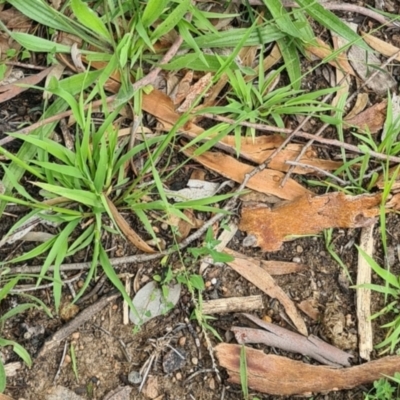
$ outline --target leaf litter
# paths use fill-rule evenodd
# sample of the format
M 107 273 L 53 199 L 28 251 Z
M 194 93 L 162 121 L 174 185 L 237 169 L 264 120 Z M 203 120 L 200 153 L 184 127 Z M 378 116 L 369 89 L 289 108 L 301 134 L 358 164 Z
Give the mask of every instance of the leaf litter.
M 216 151 L 207 151 L 199 156 L 195 147 L 185 148 L 182 152 L 207 170 L 240 183 L 246 182 L 245 187 L 285 200 L 273 207 L 266 204 L 244 205 L 239 218 L 239 229 L 253 237 L 252 244 L 260 247 L 263 252 L 279 251 L 284 242 L 296 236 L 317 234 L 328 228 L 352 228 L 368 227 L 375 223 L 380 210 L 382 194 L 350 196 L 337 191 L 317 196 L 301 181 L 289 177 L 283 186 L 284 173 L 291 169 L 285 161 L 296 161 L 304 165 L 291 170 L 292 173 L 317 177 L 343 166 L 343 162 L 320 157 L 317 147 L 289 143 L 274 156 L 274 152 L 284 142 L 284 137 L 279 135 L 249 137 L 226 136 L 215 143 Z M 246 351 L 250 387 L 264 393 L 283 395 L 334 390 L 353 387 L 376 380 L 382 373 L 392 374 L 395 357 L 384 358 L 361 366 L 340 370 L 333 370 L 292 361 L 281 357 L 265 355 L 248 347 Z M 226 248 L 225 253 L 235 255 L 235 260 L 227 264 L 270 297 L 279 299 L 298 331 L 303 334 L 298 341 L 309 341 L 313 338 L 307 335 L 307 328 L 293 301 L 276 283 L 269 274 L 285 274 L 302 272 L 307 266 L 288 262 L 259 260 Z M 159 87 L 143 94 L 141 108 L 156 118 L 162 129 L 168 132 L 184 113 L 190 111 L 206 87 L 211 84 L 212 74 L 208 73 L 196 78 L 196 83 L 191 84 L 193 73 L 189 70 L 182 80 L 175 84 L 176 94 L 166 94 Z M 142 319 L 131 317 L 137 325 L 168 311 L 179 299 L 182 288 L 175 284 L 166 297 L 152 281 L 139 290 L 133 301 L 139 308 Z M 321 59 L 328 59 L 332 67 L 367 81 L 368 77 L 365 67 L 365 58 L 379 67 L 380 63 L 362 48 L 363 54 L 351 52 L 337 56 L 329 46 L 317 39 L 317 45 L 307 45 L 305 51 Z M 365 109 L 365 98 L 358 96 L 363 104 L 353 116 L 347 118 L 347 124 L 376 134 L 382 129 L 387 113 L 385 100 Z M 131 227 L 111 200 L 106 198 L 110 213 L 121 232 L 138 250 L 150 253 L 156 252 Z M 215 348 L 221 366 L 227 368 L 232 382 L 239 384 L 239 354 L 237 345 L 220 344 Z M 204 198 L 213 195 L 220 184 L 214 184 L 210 190 L 199 193 L 193 188 L 177 192 L 165 191 L 175 201 Z M 202 118 L 198 116 L 182 125 L 180 132 L 193 139 L 201 136 L 205 130 L 199 123 Z M 220 87 L 216 84 L 211 88 L 208 106 L 213 106 L 222 100 L 217 97 L 229 81 L 225 75 Z M 105 86 L 112 94 L 120 90 L 120 77 L 116 72 L 112 78 L 106 80 Z M 393 79 L 387 78 L 385 83 L 373 86 L 369 83 L 370 88 L 377 93 L 385 92 L 393 86 Z M 269 68 L 280 59 L 279 46 L 274 46 L 275 52 L 272 61 L 267 55 L 263 62 L 263 67 Z M 10 84 L 2 98 L 6 101 L 16 96 L 20 90 L 16 84 Z M 19 83 L 37 84 L 50 71 L 46 70 Z M 192 211 L 185 210 L 185 215 L 196 229 L 202 225 Z M 256 47 L 253 48 L 243 66 L 254 68 Z M 89 62 L 82 56 L 83 61 L 92 67 L 100 69 L 107 65 L 103 62 Z M 254 169 L 252 162 L 262 167 L 256 174 L 246 181 L 247 177 Z M 179 227 L 183 241 L 191 231 L 186 227 Z M 385 47 L 381 54 L 393 56 L 395 49 Z M 245 333 L 233 327 L 239 342 Z M 170 303 L 168 308 L 161 306 L 165 296 Z M 164 37 L 165 42 L 162 46 L 169 46 L 174 41 Z M 68 67 L 77 72 L 77 67 L 70 63 Z M 200 185 L 205 186 L 210 182 L 203 181 Z M 311 167 L 318 167 L 321 171 L 317 172 Z M 224 245 L 234 238 L 232 234 Z M 330 382 L 326 380 L 328 370 Z M 310 355 L 311 350 L 302 353 Z M 266 168 L 265 162 L 271 157 Z M 286 372 L 278 376 L 280 370 Z M 252 79 L 249 73 L 247 79 Z

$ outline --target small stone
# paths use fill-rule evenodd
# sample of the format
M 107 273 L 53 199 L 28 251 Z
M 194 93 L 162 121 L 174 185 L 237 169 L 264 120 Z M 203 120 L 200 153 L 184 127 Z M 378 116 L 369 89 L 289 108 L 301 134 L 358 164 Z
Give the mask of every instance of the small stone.
M 179 338 L 178 343 L 180 347 L 184 347 L 186 343 L 187 339 L 186 336 L 183 336 Z
M 179 372 L 177 372 L 175 376 L 178 381 L 182 380 L 182 374 Z
M 211 280 L 211 284 L 214 285 L 217 283 L 217 279 L 216 278 L 212 278 Z
M 78 340 L 80 336 L 80 332 L 74 332 L 71 336 L 73 340 Z
M 114 311 L 118 309 L 118 305 L 116 304 L 115 303 L 112 307 L 112 308 Z
M 273 322 L 272 321 L 272 318 L 268 315 L 264 315 L 262 318 L 263 321 L 269 323 Z
M 296 263 L 301 263 L 301 261 L 300 257 L 293 257 L 292 261 Z
M 191 360 L 192 364 L 194 365 L 198 365 L 198 361 L 199 361 L 197 357 L 193 357 Z
M 166 230 L 170 227 L 169 226 L 167 223 L 162 223 L 161 225 L 161 229 Z
M 71 363 L 71 357 L 67 354 L 64 359 L 64 364 L 67 365 Z
M 209 388 L 214 391 L 216 387 L 215 379 L 214 378 L 210 378 L 209 383 Z
M 303 252 L 303 247 L 299 245 L 296 247 L 296 252 L 300 254 Z
M 205 287 L 206 289 L 212 286 L 212 283 L 210 281 L 206 281 L 205 283 Z
M 128 382 L 134 385 L 137 385 L 141 383 L 142 382 L 142 378 L 141 374 L 137 371 L 131 371 L 128 375 Z
M 145 386 L 143 389 L 143 393 L 147 398 L 154 399 L 159 396 L 158 380 L 156 376 L 148 376 Z
M 82 288 L 84 285 L 84 281 L 80 280 L 77 282 L 77 287 L 80 288 Z

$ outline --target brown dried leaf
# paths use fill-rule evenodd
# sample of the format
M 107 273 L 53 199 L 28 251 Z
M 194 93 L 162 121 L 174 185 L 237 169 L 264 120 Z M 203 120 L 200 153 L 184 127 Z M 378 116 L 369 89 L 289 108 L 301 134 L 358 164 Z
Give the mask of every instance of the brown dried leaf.
M 185 75 L 175 86 L 169 94 L 174 104 L 177 105 L 181 104 L 182 102 L 187 96 L 190 90 L 192 81 L 193 79 L 193 71 L 189 70 Z M 170 76 L 167 82 L 167 87 L 168 85 L 168 81 L 170 80 Z
M 375 381 L 384 375 L 390 376 L 399 371 L 400 356 L 385 357 L 362 365 L 349 368 L 337 369 L 325 366 L 316 366 L 274 355 L 267 355 L 262 351 L 246 347 L 247 374 L 249 387 L 260 392 L 275 395 L 290 395 L 323 392 L 336 390 L 349 389 Z M 229 382 L 240 385 L 240 357 L 242 346 L 233 344 L 222 343 L 215 347 L 216 355 L 221 366 L 227 369 L 229 374 Z
M 357 96 L 356 101 L 354 106 L 351 110 L 346 116 L 345 118 L 350 119 L 360 113 L 364 110 L 368 103 L 369 97 L 368 93 L 359 93 Z
M 309 298 L 297 304 L 297 307 L 304 313 L 309 317 L 315 321 L 316 321 L 320 318 L 320 314 L 317 305 L 317 301 L 313 298 Z
M 275 261 L 257 260 L 240 253 L 228 248 L 225 248 L 225 252 L 237 258 L 246 259 L 254 263 L 255 264 L 259 264 L 261 268 L 271 275 L 283 275 L 287 274 L 296 273 L 303 271 L 307 268 L 306 265 L 298 263 L 292 262 Z
M 344 122 L 349 126 L 356 127 L 362 131 L 367 131 L 371 133 L 376 133 L 382 129 L 386 118 L 387 101 L 385 100 L 380 103 L 378 103 L 366 109 L 366 110 L 351 118 L 347 117 L 344 118 Z
M 155 250 L 148 245 L 144 240 L 139 237 L 135 231 L 131 228 L 127 222 L 121 215 L 111 200 L 107 196 L 106 198 L 107 204 L 117 225 L 122 232 L 131 243 L 139 249 L 147 253 L 155 253 Z
M 377 56 L 373 52 L 368 52 L 362 48 L 356 45 L 352 45 L 348 52 L 348 57 L 352 66 L 357 73 L 358 76 L 364 81 L 368 80 L 367 86 L 376 93 L 382 95 L 386 94 L 388 90 L 392 90 L 396 86 L 396 82 L 390 73 L 381 67 L 381 62 Z M 369 79 L 370 74 L 377 72 L 373 79 Z
M 387 42 L 373 36 L 367 33 L 361 33 L 361 35 L 367 44 L 372 48 L 381 54 L 387 57 L 391 57 L 395 54 L 398 54 L 395 58 L 396 61 L 400 61 L 400 49 L 397 47 Z
M 241 138 L 240 153 L 241 157 L 258 164 L 262 163 L 282 144 L 285 139 L 280 135 L 265 135 L 254 138 L 246 137 Z M 290 143 L 274 157 L 272 159 L 268 166 L 271 169 L 285 172 L 289 170 L 290 166 L 285 161 L 296 161 L 304 145 Z M 341 166 L 341 162 L 319 159 L 317 151 L 311 146 L 301 158 L 299 162 L 303 164 L 317 167 L 326 170 L 335 170 Z M 231 136 L 226 136 L 219 142 L 228 146 L 227 150 L 233 152 L 236 147 L 235 137 Z M 313 168 L 308 168 L 296 166 L 294 172 L 300 174 L 305 174 L 310 173 L 317 174 Z
M 323 59 L 331 56 L 334 51 L 324 42 L 321 39 L 317 38 L 318 46 L 306 45 L 306 51 L 319 58 L 319 59 Z M 344 72 L 354 76 L 355 72 L 349 63 L 347 58 L 345 55 L 341 54 L 334 59 L 328 62 L 329 64 L 335 67 L 340 69 Z
M 19 86 L 20 84 L 29 85 L 36 85 L 47 76 L 54 67 L 52 66 L 34 75 L 29 76 L 11 84 L 0 86 L 0 103 L 2 103 L 13 98 L 19 94 L 29 89 L 26 85 L 25 87 Z
M 265 206 L 247 207 L 242 210 L 242 217 L 239 228 L 256 237 L 256 245 L 265 251 L 278 251 L 284 241 L 288 240 L 288 236 L 316 234 L 325 229 L 334 227 L 351 228 L 367 226 L 374 222 L 374 217 L 380 213 L 378 207 L 382 194 L 369 195 L 349 196 L 339 192 L 313 197 L 308 195 L 300 197 L 293 201 L 278 205 L 272 209 Z
M 310 193 L 309 191 L 290 178 L 284 187 L 281 187 L 280 184 L 285 174 L 274 170 L 264 169 L 249 180 L 246 186 L 263 193 L 273 194 L 283 199 L 292 200 L 298 197 Z M 198 162 L 210 169 L 217 172 L 222 175 L 239 183 L 243 182 L 246 174 L 250 173 L 254 169 L 251 166 L 240 162 L 235 158 L 219 152 L 206 152 L 199 156 L 193 157 L 194 149 L 190 148 L 183 151 L 188 157 L 192 157 Z
M 307 336 L 307 329 L 305 324 L 298 312 L 294 304 L 286 294 L 276 283 L 274 279 L 251 258 L 241 258 L 237 257 L 233 261 L 226 263 L 238 273 L 269 296 L 278 300 L 283 306 L 287 314 L 294 324 L 300 333 Z M 226 249 L 225 252 L 229 254 L 231 250 Z
M 349 359 L 354 356 L 341 350 L 325 342 L 313 335 L 306 337 L 297 333 L 293 332 L 282 327 L 262 320 L 250 314 L 241 314 L 255 324 L 263 329 L 256 329 L 241 327 L 233 327 L 230 329 L 234 332 L 236 340 L 239 344 L 258 343 L 263 343 L 270 347 L 279 348 L 289 352 L 299 353 L 312 358 L 324 364 L 336 367 L 345 366 L 350 366 Z

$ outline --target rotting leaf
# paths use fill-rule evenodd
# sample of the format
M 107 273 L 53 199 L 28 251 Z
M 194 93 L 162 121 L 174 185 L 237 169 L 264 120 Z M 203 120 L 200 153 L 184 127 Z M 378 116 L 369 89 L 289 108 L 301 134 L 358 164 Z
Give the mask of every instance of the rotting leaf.
M 136 312 L 130 311 L 129 319 L 136 325 L 141 325 L 153 318 L 167 313 L 169 311 L 176 305 L 179 300 L 181 291 L 181 286 L 179 283 L 168 287 L 167 294 L 164 298 L 163 293 L 155 282 L 153 281 L 148 283 L 138 291 L 132 301 L 135 308 Z
M 273 194 L 283 199 L 292 200 L 298 197 L 311 193 L 291 178 L 289 179 L 284 187 L 281 187 L 280 184 L 284 176 L 283 173 L 274 170 L 264 169 L 249 180 L 246 186 L 263 193 Z M 206 152 L 199 156 L 194 156 L 194 148 L 189 148 L 183 151 L 189 157 L 191 157 L 206 167 L 222 175 L 239 183 L 243 182 L 245 175 L 249 173 L 253 170 L 252 166 L 242 163 L 233 157 L 224 154 L 220 152 Z
M 383 102 L 377 103 L 356 115 L 350 118 L 345 116 L 344 120 L 345 124 L 352 127 L 355 127 L 362 131 L 367 131 L 373 134 L 376 133 L 382 129 L 385 122 L 386 116 L 387 102 L 385 99 Z
M 354 228 L 367 226 L 374 222 L 374 218 L 379 214 L 379 205 L 381 198 L 381 194 L 369 195 L 349 196 L 339 192 L 318 196 L 305 195 L 289 202 L 278 205 L 272 209 L 264 205 L 243 208 L 239 228 L 256 237 L 255 245 L 260 247 L 264 251 L 278 251 L 285 240 L 290 240 L 288 236 L 316 234 L 325 229 L 336 227 L 341 228 Z
M 392 376 L 399 370 L 400 356 L 385 357 L 362 365 L 340 369 L 324 366 L 316 366 L 274 355 L 267 355 L 262 351 L 246 347 L 247 375 L 249 388 L 273 395 L 288 395 L 305 394 L 350 389 L 364 384 L 368 384 L 384 376 Z M 221 343 L 215 347 L 216 355 L 220 365 L 228 370 L 230 383 L 240 384 L 240 365 L 241 345 Z
M 263 329 L 257 329 L 242 327 L 232 327 L 231 329 L 235 337 L 239 344 L 262 343 L 268 346 L 285 350 L 285 351 L 299 353 L 312 358 L 324 364 L 336 367 L 345 366 L 350 366 L 349 359 L 354 356 L 341 350 L 325 342 L 313 335 L 307 337 L 288 330 L 282 327 L 262 320 L 249 314 L 243 313 L 242 315 Z
M 156 251 L 148 245 L 144 240 L 140 238 L 136 232 L 131 228 L 127 222 L 118 211 L 112 201 L 107 197 L 106 198 L 107 204 L 117 225 L 122 232 L 131 243 L 139 249 L 147 253 L 153 253 Z

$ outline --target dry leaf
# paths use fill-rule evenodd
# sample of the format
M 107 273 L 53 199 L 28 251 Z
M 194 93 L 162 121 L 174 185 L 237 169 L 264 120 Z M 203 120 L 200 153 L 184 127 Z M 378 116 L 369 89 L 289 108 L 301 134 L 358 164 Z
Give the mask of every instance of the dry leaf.
M 139 237 L 135 231 L 131 228 L 127 222 L 121 215 L 111 200 L 107 196 L 106 198 L 107 204 L 117 225 L 122 232 L 131 243 L 139 249 L 147 253 L 155 253 L 155 250 L 148 245 L 144 240 Z
M 256 239 L 255 244 L 265 251 L 278 251 L 284 241 L 288 240 L 288 236 L 316 234 L 325 229 L 336 227 L 347 228 L 353 228 L 367 226 L 374 222 L 374 217 L 379 214 L 379 205 L 381 198 L 381 194 L 370 195 L 348 196 L 340 192 L 336 192 L 320 196 L 303 196 L 293 201 L 280 204 L 272 209 L 265 206 L 247 207 L 242 209 L 242 218 L 240 222 L 239 229 L 246 231 L 249 235 L 254 235 Z
M 194 214 L 192 210 L 185 209 L 183 212 L 190 221 L 190 224 L 187 220 L 182 219 L 175 215 L 172 215 L 168 222 L 168 224 L 172 226 L 176 226 L 178 234 L 176 237 L 177 242 L 179 243 L 187 237 L 192 229 L 197 229 L 201 227 L 204 223 L 204 221 L 197 219 Z
M 325 366 L 316 366 L 274 355 L 267 355 L 262 351 L 246 347 L 247 375 L 249 388 L 264 393 L 275 395 L 284 395 L 307 394 L 337 390 L 350 389 L 364 384 L 368 384 L 384 376 L 392 376 L 399 371 L 400 356 L 385 357 L 362 365 L 348 368 L 338 369 Z M 216 355 L 220 365 L 228 370 L 230 383 L 240 384 L 240 362 L 242 346 L 222 343 L 215 347 Z
M 353 108 L 351 110 L 346 116 L 345 118 L 350 119 L 352 118 L 363 111 L 367 105 L 369 100 L 369 96 L 368 93 L 359 93 L 357 96 L 356 101 Z
M 290 352 L 299 353 L 305 356 L 313 358 L 323 364 L 336 367 L 345 366 L 350 366 L 349 359 L 354 356 L 341 350 L 325 342 L 313 335 L 306 337 L 269 322 L 266 322 L 250 314 L 241 314 L 255 324 L 263 329 L 257 329 L 241 327 L 233 327 L 230 329 L 234 332 L 236 340 L 239 344 L 262 343 L 270 347 L 278 348 Z
M 316 321 L 320 318 L 320 314 L 317 305 L 317 301 L 313 298 L 309 298 L 297 304 L 297 307 L 304 313 L 313 320 Z
M 376 133 L 382 129 L 386 118 L 387 101 L 385 100 L 370 107 L 366 109 L 366 110 L 351 118 L 347 117 L 344 118 L 344 122 L 349 126 L 355 127 L 362 131 L 366 131 L 372 133 Z
M 287 314 L 301 334 L 307 336 L 307 329 L 305 324 L 292 301 L 281 288 L 280 288 L 269 274 L 250 258 L 235 258 L 235 260 L 227 263 L 228 265 L 247 280 L 257 287 L 269 296 L 278 300 L 283 306 Z M 231 250 L 227 249 L 224 251 L 230 255 Z
M 306 51 L 319 58 L 320 59 L 324 59 L 332 56 L 333 50 L 325 43 L 320 39 L 316 37 L 318 44 L 317 46 L 306 45 Z M 345 73 L 347 73 L 351 75 L 355 75 L 354 71 L 349 63 L 347 58 L 345 55 L 341 54 L 334 59 L 328 62 L 329 64 L 335 67 L 341 69 Z
M 236 258 L 247 259 L 255 264 L 259 264 L 261 268 L 271 275 L 283 275 L 293 273 L 298 273 L 305 270 L 307 267 L 303 264 L 293 262 L 273 261 L 260 260 L 252 258 L 228 248 L 226 248 L 225 252 L 231 255 Z M 218 250 L 220 251 L 224 249 Z
M 0 86 L 0 103 L 2 103 L 13 98 L 19 94 L 29 89 L 29 86 L 20 86 L 21 84 L 26 85 L 36 85 L 46 77 L 55 66 L 51 66 L 35 75 L 31 75 L 11 84 Z
M 399 61 L 400 61 L 400 49 L 397 47 L 387 42 L 373 36 L 367 33 L 362 33 L 361 35 L 367 44 L 372 48 L 381 54 L 387 57 L 391 57 L 396 54 L 398 54 L 397 55 L 394 60 Z
M 246 137 L 241 138 L 240 149 L 240 156 L 250 161 L 260 164 L 264 162 L 283 142 L 286 139 L 280 135 L 274 134 L 272 135 L 265 135 L 254 138 Z M 271 169 L 285 172 L 289 170 L 290 166 L 285 161 L 297 161 L 297 158 L 304 146 L 300 144 L 289 143 L 285 148 L 280 151 L 277 155 L 273 157 L 268 166 Z M 298 161 L 303 164 L 317 167 L 326 170 L 335 170 L 341 166 L 341 162 L 319 159 L 317 151 L 312 146 L 306 152 Z M 219 142 L 228 146 L 226 150 L 234 154 L 236 147 L 235 136 L 226 136 Z M 313 168 L 309 168 L 296 166 L 294 172 L 300 174 L 305 174 L 309 173 L 318 174 Z
M 246 186 L 263 193 L 273 194 L 283 199 L 291 200 L 304 195 L 310 192 L 292 179 L 289 179 L 284 187 L 279 186 L 285 174 L 274 170 L 264 169 L 249 180 Z M 188 157 L 192 157 L 198 162 L 210 169 L 222 175 L 239 183 L 242 183 L 246 174 L 250 173 L 253 169 L 250 165 L 244 164 L 232 157 L 219 152 L 206 152 L 199 156 L 193 157 L 194 149 L 189 148 L 183 151 Z
M 356 45 L 352 45 L 348 52 L 348 59 L 359 77 L 364 81 L 368 80 L 367 86 L 376 93 L 382 95 L 386 94 L 388 90 L 393 90 L 397 83 L 390 73 L 381 67 L 381 61 L 372 51 L 368 51 Z M 358 28 L 358 25 L 351 23 L 347 24 L 356 32 Z M 375 75 L 373 79 L 368 79 L 373 72 Z

